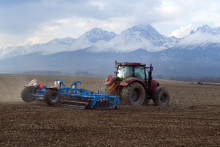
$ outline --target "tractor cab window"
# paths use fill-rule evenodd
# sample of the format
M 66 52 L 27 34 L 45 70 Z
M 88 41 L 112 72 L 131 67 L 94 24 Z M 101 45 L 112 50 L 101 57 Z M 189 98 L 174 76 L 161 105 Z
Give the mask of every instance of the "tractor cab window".
M 120 66 L 118 67 L 117 76 L 122 79 L 129 77 L 132 77 L 133 73 L 133 67 L 131 66 Z
M 135 74 L 135 76 L 143 81 L 145 80 L 145 70 L 143 66 L 136 66 L 134 70 Z

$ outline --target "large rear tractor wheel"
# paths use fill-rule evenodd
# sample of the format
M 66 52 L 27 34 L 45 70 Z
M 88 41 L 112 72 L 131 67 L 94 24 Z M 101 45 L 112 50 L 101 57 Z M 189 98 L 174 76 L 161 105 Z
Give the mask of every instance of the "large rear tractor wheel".
M 21 95 L 22 100 L 26 102 L 31 102 L 35 101 L 36 98 L 32 95 L 33 93 L 33 86 L 29 86 L 31 87 L 26 87 L 22 90 Z
M 57 90 L 53 89 L 48 89 L 44 94 L 44 98 L 45 102 L 49 105 L 57 105 L 59 103 L 60 97 L 59 92 Z
M 170 96 L 167 90 L 163 87 L 160 86 L 156 88 L 153 93 L 153 101 L 155 106 L 167 106 L 169 105 L 170 97 Z
M 123 88 L 121 94 L 121 101 L 125 103 L 125 104 L 129 104 L 138 106 L 143 105 L 143 104 L 145 100 L 145 90 L 142 84 L 141 84 L 137 82 L 133 82 L 135 83 L 132 83 L 126 87 Z

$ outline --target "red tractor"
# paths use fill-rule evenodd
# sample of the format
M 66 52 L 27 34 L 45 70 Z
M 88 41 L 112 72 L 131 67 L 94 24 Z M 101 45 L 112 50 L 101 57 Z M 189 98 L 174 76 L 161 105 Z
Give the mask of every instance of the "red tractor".
M 115 65 L 117 69 L 116 73 L 116 77 L 109 76 L 104 83 L 106 87 L 106 92 L 112 95 L 118 95 L 120 99 L 120 103 L 135 105 L 141 105 L 148 104 L 151 99 L 153 100 L 155 106 L 166 106 L 169 104 L 170 96 L 167 90 L 163 87 L 156 81 L 152 79 L 152 74 L 153 68 L 151 64 L 150 67 L 146 67 L 146 64 L 125 62 L 119 63 L 115 60 Z M 148 73 L 148 77 L 147 77 L 146 73 L 147 71 Z

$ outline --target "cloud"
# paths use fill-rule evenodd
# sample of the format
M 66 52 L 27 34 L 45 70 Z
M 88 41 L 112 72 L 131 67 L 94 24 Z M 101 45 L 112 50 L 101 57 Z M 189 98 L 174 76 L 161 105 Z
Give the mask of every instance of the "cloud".
M 89 6 L 74 0 L 73 1 L 61 0 L 37 0 L 35 1 L 26 1 L 28 2 L 21 1 L 17 1 L 16 4 L 15 4 L 11 2 L 7 4 L 1 5 L 0 6 L 0 21 L 3 23 L 0 23 L 0 32 L 10 33 L 17 34 L 21 34 L 30 33 L 36 29 L 41 24 L 48 21 L 56 19 L 70 17 L 74 14 L 79 15 L 83 15 L 82 16 L 86 14 L 85 11 L 88 11 Z M 83 1 L 86 3 L 87 1 L 88 0 Z
M 104 29 L 118 33 L 127 28 L 137 24 L 143 24 L 147 23 L 152 24 L 157 28 L 161 34 L 168 35 L 173 34 L 177 36 L 183 36 L 188 30 L 191 23 L 191 28 L 199 27 L 200 25 L 207 24 L 211 26 L 219 26 L 220 22 L 220 0 L 214 0 L 154 0 L 156 1 L 148 0 L 137 1 L 131 0 L 122 0 L 118 1 L 112 0 L 54 0 L 8 0 L 6 1 L 0 1 L 0 40 L 11 36 L 12 39 L 6 40 L 7 44 L 21 44 L 25 42 L 41 42 L 58 37 L 78 37 L 83 33 L 94 27 L 100 27 Z M 0 48 L 8 45 L 4 43 L 0 44 Z M 11 40 L 14 38 L 20 38 L 16 40 Z
M 220 21 L 219 21 L 215 23 L 214 26 L 216 27 L 220 27 Z
M 173 31 L 171 34 L 171 36 L 174 36 L 178 38 L 182 38 L 188 35 L 189 35 L 190 32 L 194 29 L 196 28 L 193 28 L 191 24 L 184 26 L 182 26 L 178 29 Z
M 91 1 L 88 3 L 92 6 L 97 6 L 100 10 L 104 10 L 105 4 L 106 3 L 95 1 Z
M 61 19 L 50 21 L 40 24 L 37 30 L 30 36 L 25 39 L 24 44 L 35 44 L 40 42 L 42 43 L 47 42 L 54 38 L 63 38 L 68 37 L 77 38 L 84 33 L 89 30 L 96 27 L 101 28 L 108 31 L 113 31 L 117 33 L 119 33 L 125 29 L 125 28 L 132 27 L 128 24 L 134 24 L 131 22 L 135 20 L 131 18 L 113 18 L 109 20 L 102 20 L 90 18 L 85 18 L 74 16 L 75 17 Z M 51 36 L 56 36 L 52 38 Z
M 16 46 L 23 45 L 23 43 L 25 39 L 25 37 L 20 35 L 15 35 L 4 33 L 0 33 L 0 45 L 1 45 L 0 47 L 3 48 L 11 46 Z

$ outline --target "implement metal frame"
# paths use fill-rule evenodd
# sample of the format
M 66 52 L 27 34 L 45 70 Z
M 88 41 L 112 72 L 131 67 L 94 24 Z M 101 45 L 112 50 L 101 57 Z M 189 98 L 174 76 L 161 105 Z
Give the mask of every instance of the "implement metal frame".
M 108 94 L 94 93 L 96 92 L 90 91 L 88 90 L 78 86 L 80 83 L 80 85 L 82 84 L 81 81 L 74 81 L 71 86 L 65 86 L 62 80 L 57 79 L 56 81 L 58 81 L 61 83 L 56 87 L 51 87 L 43 86 L 43 88 L 39 88 L 39 85 L 35 86 L 33 86 L 33 90 L 30 96 L 33 96 L 37 98 L 44 97 L 44 93 L 49 89 L 53 89 L 58 91 L 60 96 L 67 96 L 70 98 L 76 99 L 79 101 L 88 101 L 90 105 L 90 108 L 94 109 L 98 101 L 99 104 L 106 103 L 112 104 L 112 108 L 116 108 L 118 105 L 119 101 L 117 96 L 112 96 Z M 63 85 L 63 87 L 60 86 Z

